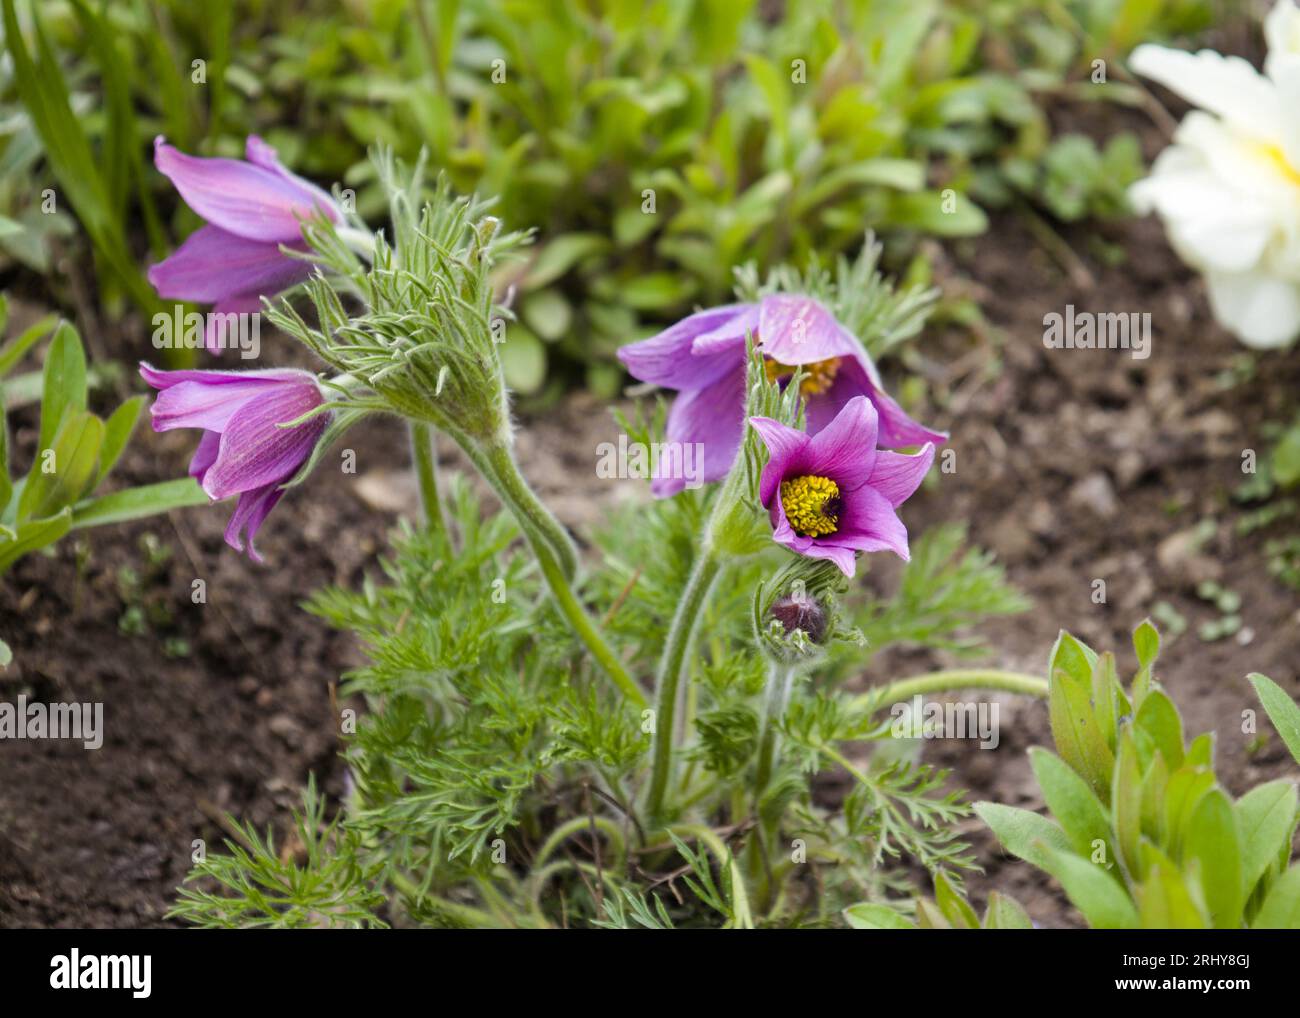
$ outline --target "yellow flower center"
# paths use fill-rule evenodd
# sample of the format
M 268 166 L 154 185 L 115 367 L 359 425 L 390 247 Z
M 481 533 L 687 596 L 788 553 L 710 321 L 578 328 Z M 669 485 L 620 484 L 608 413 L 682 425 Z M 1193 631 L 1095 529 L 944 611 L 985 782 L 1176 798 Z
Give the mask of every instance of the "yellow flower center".
M 1261 158 L 1266 162 L 1290 183 L 1294 186 L 1300 186 L 1300 171 L 1291 165 L 1285 153 L 1280 145 L 1258 144 L 1256 149 Z
M 795 532 L 803 536 L 816 537 L 835 533 L 838 528 L 838 519 L 842 506 L 837 484 L 829 478 L 812 475 L 805 475 L 780 483 L 780 498 L 788 520 Z
M 833 383 L 836 377 L 841 359 L 836 357 L 797 366 L 806 373 L 799 390 L 803 396 L 810 396 L 825 392 Z M 765 360 L 764 367 L 768 381 L 773 382 L 794 374 L 796 367 L 778 362 L 769 358 Z

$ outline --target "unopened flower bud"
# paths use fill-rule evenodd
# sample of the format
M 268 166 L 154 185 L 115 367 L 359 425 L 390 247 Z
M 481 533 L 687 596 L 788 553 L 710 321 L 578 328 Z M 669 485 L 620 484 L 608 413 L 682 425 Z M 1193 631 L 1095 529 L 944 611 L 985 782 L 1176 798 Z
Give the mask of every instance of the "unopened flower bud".
M 821 644 L 826 634 L 826 613 L 820 604 L 813 598 L 806 595 L 802 597 L 785 596 L 773 602 L 769 609 L 769 615 L 779 621 L 787 635 L 792 633 L 797 629 L 803 631 L 814 644 Z

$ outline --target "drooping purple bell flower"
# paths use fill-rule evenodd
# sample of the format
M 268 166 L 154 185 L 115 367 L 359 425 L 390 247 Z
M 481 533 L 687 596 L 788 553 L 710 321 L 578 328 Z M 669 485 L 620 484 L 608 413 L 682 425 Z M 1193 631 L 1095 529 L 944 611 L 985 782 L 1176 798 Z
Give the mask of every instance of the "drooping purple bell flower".
M 928 442 L 916 455 L 906 455 L 877 448 L 880 424 L 877 409 L 866 396 L 850 398 L 829 424 L 814 435 L 791 428 L 766 416 L 748 419 L 768 449 L 769 459 L 760 476 L 759 498 L 770 513 L 774 541 L 800 554 L 832 561 L 848 576 L 854 576 L 857 552 L 892 551 L 905 560 L 909 559 L 908 534 L 895 510 L 919 487 L 934 458 L 934 445 Z
M 259 311 L 261 297 L 275 295 L 307 279 L 313 268 L 311 263 L 284 254 L 280 245 L 305 251 L 300 221 L 316 214 L 341 223 L 343 214 L 329 193 L 284 168 L 272 147 L 254 135 L 246 140 L 246 160 L 193 157 L 180 152 L 159 136 L 155 141 L 155 166 L 173 182 L 185 202 L 207 221 L 168 258 L 149 268 L 148 278 L 161 297 L 214 305 L 205 334 L 205 346 L 214 350 L 216 315 Z
M 282 485 L 294 476 L 311 455 L 328 424 L 330 414 L 320 413 L 292 428 L 283 427 L 325 402 L 314 376 L 307 372 L 289 369 L 239 372 L 188 370 L 162 371 L 142 362 L 140 375 L 159 392 L 150 411 L 155 432 L 179 428 L 199 428 L 203 433 L 188 470 L 214 501 L 238 495 L 235 510 L 225 532 L 225 542 L 238 551 L 244 551 L 242 535 L 246 533 L 248 555 L 255 561 L 263 561 L 252 543 L 257 530 L 283 494 Z
M 875 407 L 879 421 L 879 445 L 890 448 L 946 441 L 947 435 L 919 425 L 885 392 L 879 373 L 860 343 L 822 304 L 804 295 L 773 294 L 754 304 L 732 304 L 695 313 L 652 338 L 621 347 L 617 356 L 638 380 L 679 391 L 668 418 L 666 440 L 683 445 L 699 443 L 703 446 L 703 481 L 720 481 L 727 473 L 739 448 L 744 428 L 745 386 L 745 335 L 752 333 L 763 356 L 769 378 L 777 380 L 791 376 L 798 365 L 808 373 L 800 386 L 806 401 L 806 421 L 810 436 L 828 426 L 846 404 L 862 395 Z M 683 478 L 661 477 L 654 480 L 651 491 L 660 498 L 675 494 L 686 485 Z

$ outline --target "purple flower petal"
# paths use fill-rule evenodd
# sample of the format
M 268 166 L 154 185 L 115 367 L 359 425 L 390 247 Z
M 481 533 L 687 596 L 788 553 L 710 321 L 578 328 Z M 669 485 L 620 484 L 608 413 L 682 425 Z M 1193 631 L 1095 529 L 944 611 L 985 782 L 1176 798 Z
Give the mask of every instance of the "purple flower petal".
M 180 428 L 198 428 L 208 431 L 222 432 L 226 427 L 231 417 L 248 402 L 274 391 L 276 383 L 255 379 L 250 379 L 242 383 L 218 385 L 211 385 L 198 382 L 181 382 L 161 391 L 150 409 L 153 429 L 160 432 Z
M 190 475 L 198 480 L 201 485 L 206 472 L 215 460 L 218 454 L 220 443 L 220 433 L 212 431 L 204 431 L 197 446 L 190 463 L 188 471 Z
M 743 372 L 743 356 L 737 356 L 734 347 L 722 343 L 700 356 L 692 356 L 692 348 L 697 338 L 703 336 L 711 342 L 718 336 L 730 336 L 733 342 L 738 335 L 743 349 L 743 329 L 733 335 L 729 330 L 733 323 L 742 316 L 746 305 L 732 305 L 693 314 L 653 337 L 620 347 L 618 357 L 634 377 L 641 381 L 669 388 L 687 390 L 702 389 L 718 381 L 723 375 L 736 370 Z
M 317 211 L 336 220 L 338 212 L 329 205 L 322 205 L 318 192 L 263 165 L 231 159 L 193 157 L 180 152 L 159 136 L 155 141 L 155 166 L 170 179 L 188 205 L 208 222 L 238 236 L 268 243 L 290 243 L 301 239 L 300 221 Z
M 155 368 L 146 362 L 140 362 L 140 374 L 151 387 L 162 391 L 183 382 L 198 382 L 207 385 L 237 385 L 251 380 L 300 384 L 307 381 L 315 381 L 311 373 L 298 369 L 268 369 L 241 371 L 227 371 L 196 369 L 164 370 Z
M 218 302 L 235 295 L 274 295 L 306 279 L 313 269 L 312 264 L 283 254 L 277 244 L 250 240 L 213 225 L 205 225 L 191 235 L 168 258 L 148 268 L 148 278 L 160 297 L 204 303 Z
M 743 365 L 744 341 L 747 333 L 757 334 L 759 318 L 759 308 L 755 305 L 744 304 L 729 306 L 739 312 L 709 331 L 698 334 L 691 345 L 691 353 L 698 357 L 725 352 L 732 354 L 741 353 L 740 361 Z
M 912 420 L 872 377 L 874 370 L 864 352 L 860 351 L 841 363 L 835 381 L 826 392 L 813 395 L 808 401 L 806 415 L 809 432 L 815 434 L 829 425 L 849 401 L 859 396 L 866 396 L 875 408 L 878 416 L 877 444 L 888 449 L 932 442 L 940 444 L 947 440 L 947 433 L 931 430 Z
M 279 484 L 289 479 L 309 456 L 328 423 L 325 414 L 319 414 L 292 429 L 278 426 L 295 420 L 322 403 L 322 397 L 314 383 L 297 386 L 281 386 L 258 395 L 256 399 L 244 402 L 229 419 L 222 432 L 218 456 L 203 478 L 203 489 L 216 500 L 274 483 Z
M 889 501 L 894 508 L 898 507 L 918 489 L 931 466 L 934 455 L 934 446 L 928 443 L 915 455 L 906 455 L 884 450 L 878 451 L 872 472 L 867 484 Z
M 246 159 L 251 163 L 269 170 L 312 195 L 317 205 L 326 212 L 333 221 L 340 222 L 343 218 L 342 212 L 331 195 L 319 186 L 287 169 L 279 160 L 275 149 L 258 136 L 250 134 L 246 139 Z
M 887 497 L 869 486 L 864 486 L 845 499 L 839 521 L 839 529 L 826 540 L 841 546 L 866 552 L 888 550 L 898 554 L 905 562 L 910 558 L 907 530 Z
M 856 567 L 856 555 L 854 549 L 814 541 L 808 549 L 801 553 L 808 557 L 826 559 L 834 562 L 846 576 L 851 578 L 855 575 Z
M 803 472 L 802 466 L 807 458 L 806 453 L 810 443 L 809 435 L 772 419 L 764 417 L 750 417 L 749 422 L 764 443 L 769 453 L 768 461 L 761 472 L 759 490 L 760 502 L 765 506 L 770 506 L 782 480 Z
M 667 421 L 666 440 L 683 445 L 699 443 L 703 451 L 701 480 L 706 483 L 717 481 L 726 476 L 738 450 L 743 431 L 745 396 L 743 373 L 730 372 L 709 387 L 680 393 L 674 402 Z M 652 482 L 652 493 L 657 497 L 667 497 L 682 491 L 686 484 L 686 478 L 660 477 Z
M 758 331 L 763 352 L 768 357 L 782 364 L 797 365 L 839 357 L 853 356 L 862 350 L 860 343 L 842 327 L 825 307 L 811 298 L 798 295 L 775 294 L 765 297 L 761 303 Z
M 237 551 L 244 552 L 244 544 L 241 538 L 241 532 L 247 532 L 247 549 L 250 559 L 261 564 L 263 559 L 254 546 L 254 537 L 267 516 L 283 495 L 284 491 L 276 482 L 259 488 L 241 493 L 224 535 L 226 543 Z
M 828 425 L 814 435 L 808 443 L 806 472 L 835 480 L 843 496 L 865 484 L 871 475 L 876 460 L 877 414 L 871 402 L 865 396 L 858 396 L 848 402 Z
M 162 371 L 142 363 L 141 374 L 149 384 L 160 390 L 150 412 L 154 431 L 161 431 L 190 427 L 219 432 L 224 430 L 232 416 L 250 400 L 261 398 L 285 386 L 301 388 L 305 385 L 309 391 L 318 393 L 313 377 L 305 372 L 289 370 L 226 372 L 192 370 Z

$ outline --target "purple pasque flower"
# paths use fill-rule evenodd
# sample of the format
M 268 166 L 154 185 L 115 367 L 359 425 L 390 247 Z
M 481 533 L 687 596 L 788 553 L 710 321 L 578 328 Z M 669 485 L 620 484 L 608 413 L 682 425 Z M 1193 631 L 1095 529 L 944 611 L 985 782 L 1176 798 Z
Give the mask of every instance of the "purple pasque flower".
M 337 223 L 342 221 L 343 213 L 327 192 L 287 170 L 279 161 L 274 149 L 255 135 L 246 140 L 246 160 L 193 157 L 180 152 L 159 136 L 155 140 L 155 167 L 173 182 L 186 203 L 207 221 L 168 258 L 149 268 L 148 278 L 161 297 L 214 305 L 205 333 L 205 346 L 214 350 L 216 315 L 258 311 L 261 297 L 275 295 L 307 279 L 313 269 L 312 263 L 285 255 L 281 246 L 305 251 L 300 221 L 318 213 Z
M 292 428 L 283 427 L 325 402 L 313 374 L 291 369 L 232 372 L 196 370 L 162 371 L 142 362 L 140 373 L 159 393 L 150 411 L 155 432 L 179 428 L 200 428 L 203 433 L 188 469 L 213 501 L 238 495 L 236 506 L 225 532 L 225 542 L 238 551 L 245 550 L 241 535 L 246 532 L 250 559 L 263 561 L 252 543 L 256 532 L 283 493 L 282 485 L 294 476 L 313 451 L 328 424 L 329 413 L 320 413 Z
M 909 555 L 907 531 L 895 511 L 919 486 L 934 459 L 934 444 L 928 443 L 913 456 L 877 448 L 881 418 L 869 397 L 856 395 L 845 404 L 830 423 L 814 435 L 794 429 L 768 417 L 752 417 L 748 420 L 768 449 L 769 459 L 760 476 L 759 497 L 770 513 L 774 541 L 800 554 L 832 561 L 848 576 L 854 576 L 857 551 L 892 551 L 907 561 Z
M 773 294 L 754 304 L 732 304 L 695 313 L 652 338 L 622 347 L 617 354 L 630 373 L 639 380 L 680 391 L 668 417 L 666 439 L 672 443 L 703 445 L 703 481 L 720 481 L 729 470 L 740 445 L 744 427 L 745 387 L 745 335 L 754 334 L 771 380 L 787 379 L 799 365 L 808 373 L 801 386 L 806 402 L 806 418 L 809 434 L 815 434 L 833 422 L 840 410 L 856 397 L 865 396 L 876 409 L 879 420 L 879 444 L 891 448 L 946 440 L 947 435 L 916 424 L 884 390 L 879 374 L 859 341 L 818 301 L 803 295 Z M 684 478 L 656 478 L 651 489 L 659 498 L 675 494 L 685 486 Z

